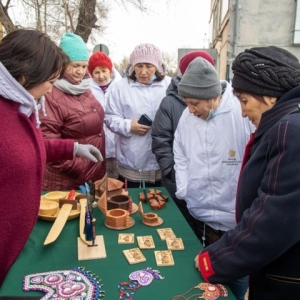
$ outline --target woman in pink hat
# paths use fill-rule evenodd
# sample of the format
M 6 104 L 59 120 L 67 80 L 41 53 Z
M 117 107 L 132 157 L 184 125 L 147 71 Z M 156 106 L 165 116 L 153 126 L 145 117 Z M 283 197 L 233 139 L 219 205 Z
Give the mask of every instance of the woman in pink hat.
M 171 79 L 165 76 L 165 67 L 163 63 L 161 51 L 155 45 L 146 43 L 136 46 L 130 56 L 129 64 L 126 70 L 126 77 L 116 83 L 112 89 L 108 99 L 106 110 L 105 122 L 110 129 L 117 134 L 116 153 L 119 168 L 120 180 L 128 180 L 128 187 L 136 187 L 140 186 L 142 181 L 148 186 L 159 186 L 161 178 L 161 171 L 151 148 L 151 120 L 153 120 L 161 101 L 165 95 L 166 91 Z M 143 114 L 144 121 L 139 120 Z

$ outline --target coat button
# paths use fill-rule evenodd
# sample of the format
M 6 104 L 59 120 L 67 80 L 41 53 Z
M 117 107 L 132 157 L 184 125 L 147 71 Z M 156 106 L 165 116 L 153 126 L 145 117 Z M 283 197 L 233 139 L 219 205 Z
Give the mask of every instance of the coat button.
M 93 112 L 97 112 L 96 108 L 93 108 Z
M 99 137 L 102 137 L 102 133 L 99 133 Z

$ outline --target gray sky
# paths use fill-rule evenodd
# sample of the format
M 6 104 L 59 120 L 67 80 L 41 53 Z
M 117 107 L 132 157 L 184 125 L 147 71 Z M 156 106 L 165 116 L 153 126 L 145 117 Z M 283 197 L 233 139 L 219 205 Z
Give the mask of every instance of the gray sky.
M 116 63 L 121 62 L 124 56 L 128 57 L 135 47 L 141 43 L 152 43 L 159 47 L 162 51 L 167 53 L 177 60 L 177 48 L 208 48 L 208 43 L 210 35 L 210 27 L 209 23 L 210 13 L 210 4 L 211 0 L 146 0 L 146 4 L 149 9 L 147 13 L 143 13 L 138 10 L 131 7 L 127 10 L 120 6 L 114 1 L 109 0 L 105 2 L 110 8 L 108 18 L 105 22 L 105 29 L 104 33 L 98 36 L 92 35 L 97 39 L 97 43 L 88 42 L 88 47 L 91 53 L 96 44 L 104 44 L 109 48 L 111 60 Z M 12 18 L 19 20 L 20 24 L 29 17 L 23 11 L 19 1 L 14 0 L 13 8 L 10 12 Z
M 201 48 L 208 47 L 209 28 L 210 6 L 210 0 L 174 0 L 170 1 L 158 0 L 148 0 L 151 10 L 148 14 L 132 9 L 129 11 L 122 9 L 116 4 L 111 4 L 111 9 L 108 18 L 107 27 L 104 34 L 99 37 L 99 42 L 108 46 L 112 60 L 116 62 L 121 61 L 124 56 L 129 56 L 136 45 L 147 42 L 155 44 L 163 51 L 177 58 L 177 48 Z

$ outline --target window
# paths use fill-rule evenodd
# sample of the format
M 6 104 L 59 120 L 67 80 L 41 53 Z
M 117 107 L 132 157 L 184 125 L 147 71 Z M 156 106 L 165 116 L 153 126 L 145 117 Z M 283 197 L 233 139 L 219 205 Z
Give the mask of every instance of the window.
M 296 8 L 295 21 L 295 25 L 293 39 L 293 44 L 300 44 L 300 6 L 299 1 L 297 1 Z

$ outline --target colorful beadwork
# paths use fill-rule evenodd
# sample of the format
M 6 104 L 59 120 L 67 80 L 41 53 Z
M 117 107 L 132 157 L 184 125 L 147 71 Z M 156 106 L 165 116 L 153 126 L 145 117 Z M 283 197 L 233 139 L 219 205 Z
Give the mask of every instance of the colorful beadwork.
M 228 297 L 228 292 L 225 286 L 221 284 L 200 283 L 196 286 L 193 287 L 184 293 L 179 295 L 174 296 L 172 300 L 186 300 L 197 299 L 214 300 L 220 297 Z M 189 292 L 190 294 L 193 289 L 200 289 L 204 291 L 202 294 L 193 294 L 188 296 Z
M 102 289 L 102 285 L 97 277 L 84 269 L 84 268 L 79 267 L 68 270 L 54 271 L 27 275 L 24 277 L 23 284 L 23 291 L 37 290 L 47 293 L 41 300 L 54 299 L 84 300 L 101 300 L 104 296 L 104 292 Z
M 199 287 L 202 290 L 204 290 L 203 297 L 208 300 L 213 300 L 219 298 L 220 296 L 224 297 L 228 297 L 228 292 L 224 285 L 219 284 L 201 283 L 200 282 Z
M 118 285 L 119 293 L 120 291 L 119 300 L 132 300 L 132 296 L 140 286 L 145 286 L 149 285 L 152 281 L 153 279 L 157 279 L 160 280 L 165 279 L 158 273 L 161 273 L 157 270 L 152 270 L 152 268 L 148 267 L 144 269 L 133 272 L 129 275 L 130 281 L 131 282 L 122 282 Z
M 148 267 L 148 268 L 141 270 L 136 271 L 130 274 L 129 276 L 130 280 L 137 280 L 140 285 L 145 286 L 149 285 L 152 281 L 154 279 L 160 279 L 158 280 L 165 279 L 158 273 L 161 273 L 157 270 L 152 270 L 152 269 Z

